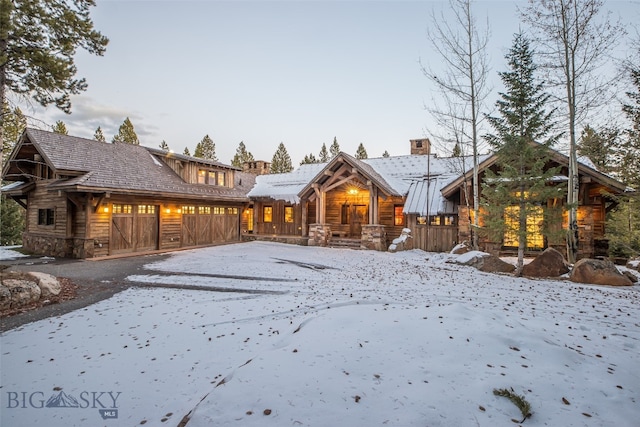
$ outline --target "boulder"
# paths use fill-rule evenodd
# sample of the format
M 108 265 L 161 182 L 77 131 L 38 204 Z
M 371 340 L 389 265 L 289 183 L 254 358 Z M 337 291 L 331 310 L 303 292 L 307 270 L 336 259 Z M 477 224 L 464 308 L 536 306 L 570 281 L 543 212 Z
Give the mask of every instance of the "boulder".
M 400 236 L 398 238 L 394 239 L 392 243 L 388 249 L 390 252 L 394 252 L 408 250 L 413 249 L 413 244 L 408 240 L 412 238 L 411 233 L 411 229 L 405 227 L 401 232 Z
M 41 296 L 41 291 L 35 279 L 23 278 L 11 278 L 3 280 L 3 285 L 8 288 L 11 294 L 11 308 L 20 307 L 38 301 Z
M 451 262 L 474 267 L 481 271 L 495 273 L 495 272 L 510 273 L 515 270 L 515 266 L 503 261 L 498 257 L 484 252 L 476 251 L 470 251 L 459 256 Z
M 623 274 L 628 278 L 629 278 L 632 283 L 635 283 L 639 281 L 638 277 L 633 273 L 630 271 L 626 270 L 621 273 Z
M 523 276 L 534 277 L 558 277 L 569 272 L 570 270 L 569 266 L 560 252 L 552 248 L 548 248 L 532 261 L 523 267 L 522 274 Z
M 504 261 L 498 257 L 493 255 L 488 256 L 483 258 L 482 266 L 478 267 L 479 271 L 494 273 L 511 273 L 517 268 L 512 264 L 508 263 Z
M 41 298 L 47 298 L 60 294 L 62 288 L 57 278 L 56 277 L 45 273 L 37 272 L 31 272 L 26 275 L 36 280 L 38 285 L 41 290 Z
M 626 263 L 626 267 L 640 272 L 640 258 L 633 258 L 635 259 L 631 259 Z
M 600 285 L 619 286 L 629 286 L 633 285 L 630 279 L 621 273 L 611 261 L 607 260 L 585 259 L 580 259 L 574 266 L 570 275 L 570 280 L 574 282 Z
M 471 251 L 470 247 L 466 241 L 463 242 L 458 244 L 449 252 L 452 254 L 458 255 L 466 253 Z

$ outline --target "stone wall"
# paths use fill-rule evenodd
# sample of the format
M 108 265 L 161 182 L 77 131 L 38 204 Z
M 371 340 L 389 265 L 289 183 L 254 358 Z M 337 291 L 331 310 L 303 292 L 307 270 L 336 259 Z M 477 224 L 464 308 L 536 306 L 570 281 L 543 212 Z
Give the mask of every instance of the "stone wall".
M 58 237 L 34 234 L 34 233 L 25 232 L 22 237 L 23 247 L 28 251 L 34 254 L 39 255 L 55 257 L 70 257 L 73 252 L 73 243 L 71 239 Z
M 331 237 L 331 226 L 328 224 L 309 224 L 309 233 L 308 246 L 319 246 L 326 247 Z
M 362 228 L 361 243 L 361 247 L 365 249 L 381 251 L 387 251 L 387 236 L 384 225 L 363 225 Z

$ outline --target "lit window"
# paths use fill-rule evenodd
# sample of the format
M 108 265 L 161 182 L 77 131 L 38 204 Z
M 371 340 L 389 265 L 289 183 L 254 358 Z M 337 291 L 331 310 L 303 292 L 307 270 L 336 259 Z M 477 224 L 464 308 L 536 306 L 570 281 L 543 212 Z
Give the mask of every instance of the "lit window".
M 138 208 L 138 213 L 141 214 L 154 214 L 155 212 L 155 206 L 153 205 L 139 205 Z
M 207 172 L 208 171 L 200 169 L 199 171 L 198 169 L 198 183 L 201 184 L 206 184 Z
M 444 225 L 451 226 L 451 225 L 455 225 L 455 216 L 449 215 L 448 216 L 444 216 Z
M 269 206 L 265 206 L 263 209 L 263 222 L 267 223 L 268 222 L 272 222 L 273 208 L 274 207 Z
M 205 215 L 211 214 L 211 207 L 207 206 L 199 206 L 198 209 L 198 213 L 202 215 L 204 214 Z
M 55 213 L 54 209 L 38 209 L 38 225 L 44 225 L 48 226 L 56 224 L 55 223 Z
M 532 249 L 542 249 L 544 246 L 544 238 L 541 231 L 541 225 L 543 221 L 543 212 L 542 208 L 538 206 L 527 211 L 526 226 L 526 247 Z M 505 230 L 503 244 L 506 247 L 518 247 L 519 239 L 519 214 L 520 210 L 519 206 L 509 206 L 504 210 Z
M 214 214 L 216 215 L 220 215 L 224 214 L 225 208 L 223 207 L 214 207 Z
M 246 210 L 247 220 L 247 231 L 249 232 L 253 232 L 254 211 L 254 209 L 253 208 L 249 208 Z
M 399 226 L 404 225 L 403 205 L 394 205 L 394 225 Z
M 418 216 L 417 219 L 417 224 L 420 224 L 425 225 L 427 223 L 427 219 L 426 216 Z
M 113 205 L 113 213 L 116 214 L 131 214 L 133 211 L 133 207 L 132 205 L 114 204 Z
M 226 174 L 223 172 L 218 172 L 217 175 L 217 185 L 220 186 L 225 186 L 226 184 Z
M 284 211 L 284 222 L 287 223 L 293 223 L 294 221 L 294 211 L 292 206 L 285 206 Z
M 228 208 L 228 214 L 230 214 L 237 215 L 238 213 L 238 208 L 236 207 L 232 208 Z
M 195 214 L 195 206 L 182 206 L 182 213 L 185 214 Z
M 441 224 L 441 217 L 439 216 L 431 216 L 430 219 L 430 225 L 436 226 L 440 226 Z

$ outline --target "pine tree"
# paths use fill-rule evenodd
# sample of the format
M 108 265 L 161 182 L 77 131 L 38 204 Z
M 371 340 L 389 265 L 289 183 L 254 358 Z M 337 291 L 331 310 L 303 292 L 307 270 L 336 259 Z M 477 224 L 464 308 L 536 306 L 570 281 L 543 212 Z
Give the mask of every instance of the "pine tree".
M 26 213 L 24 209 L 18 205 L 15 201 L 2 194 L 0 197 L 0 245 L 15 245 L 21 243 L 21 237 L 24 230 Z M 12 112 L 6 102 L 4 102 L 2 114 L 5 118 L 3 124 L 3 132 L 4 136 L 3 143 L 3 164 L 8 158 L 27 125 L 27 121 L 21 110 L 17 106 Z
M 363 144 L 364 143 L 360 143 L 357 149 L 355 156 L 356 159 L 367 159 L 368 157 L 367 152 Z
M 53 132 L 64 135 L 68 135 L 68 131 L 64 122 L 59 120 L 55 124 L 52 128 Z
M 487 171 L 483 186 L 483 204 L 486 211 L 485 222 L 492 240 L 499 242 L 506 236 L 517 242 L 518 248 L 517 274 L 521 273 L 525 249 L 532 234 L 542 233 L 550 234 L 550 217 L 558 213 L 547 210 L 547 200 L 560 197 L 566 189 L 547 185 L 551 178 L 559 173 L 558 168 L 545 168 L 550 155 L 549 149 L 558 139 L 559 135 L 550 135 L 553 126 L 552 113 L 544 110 L 549 97 L 535 79 L 536 66 L 533 61 L 533 52 L 528 39 L 521 33 L 515 35 L 513 44 L 506 56 L 510 70 L 499 74 L 506 89 L 506 93 L 499 93 L 500 97 L 496 103 L 500 117 L 486 117 L 496 133 L 484 137 L 497 152 L 497 172 Z M 544 218 L 541 230 L 527 222 L 529 217 L 540 217 Z
M 186 148 L 184 149 L 183 154 L 187 156 L 191 156 L 190 149 L 189 151 L 188 147 L 184 147 Z
M 329 151 L 332 159 L 338 156 L 340 152 L 340 147 L 337 141 L 337 139 L 335 136 L 332 144 L 330 147 Z
M 387 158 L 391 157 L 390 156 L 390 155 L 387 150 L 385 150 L 382 155 L 382 157 Z
M 636 191 L 627 197 L 620 199 L 618 205 L 609 216 L 606 227 L 610 245 L 610 255 L 624 257 L 638 256 L 640 252 L 640 191 L 640 139 L 640 67 L 630 69 L 631 84 L 634 86 L 633 91 L 625 92 L 630 101 L 623 104 L 622 109 L 630 125 L 622 134 L 621 141 L 615 154 L 615 163 L 619 165 L 616 173 L 620 180 Z
M 613 166 L 612 159 L 619 135 L 619 130 L 612 127 L 606 127 L 598 131 L 587 125 L 583 130 L 580 137 L 577 148 L 579 155 L 588 157 L 593 163 L 599 171 L 607 173 L 611 171 Z
M 112 141 L 113 143 L 118 142 L 139 145 L 139 140 L 132 123 L 128 117 L 127 117 L 119 128 L 118 134 L 114 135 Z
M 273 173 L 287 173 L 293 170 L 292 162 L 290 157 L 283 143 L 281 142 L 278 147 L 272 158 L 270 172 Z
M 452 151 L 452 157 L 461 157 L 462 155 L 462 151 L 459 143 L 457 141 Z
M 242 169 L 244 162 L 251 162 L 255 160 L 251 152 L 248 152 L 245 145 L 243 141 L 241 141 L 238 146 L 235 154 L 231 162 L 232 165 Z
M 330 156 L 325 143 L 323 143 L 319 154 L 318 161 L 321 163 L 326 163 L 330 160 Z
M 304 159 L 300 162 L 300 165 L 305 164 L 309 164 L 318 163 L 318 161 L 312 152 L 309 155 L 305 155 Z
M 100 126 L 96 129 L 96 130 L 94 134 L 94 139 L 101 142 L 106 142 L 106 139 L 102 130 Z
M 196 146 L 194 154 L 194 157 L 210 160 L 216 161 L 218 160 L 216 156 L 215 149 L 215 144 L 208 134 L 203 137 L 203 139 Z
M 169 146 L 165 140 L 161 140 L 163 141 L 159 144 L 159 148 L 163 150 L 164 151 L 170 151 L 170 147 Z
M 52 104 L 68 114 L 71 110 L 70 96 L 86 90 L 87 86 L 85 79 L 76 77 L 77 68 L 73 58 L 79 46 L 91 54 L 102 56 L 105 51 L 108 39 L 95 30 L 89 14 L 91 6 L 95 6 L 95 1 L 39 0 L 0 0 L 0 105 L 4 105 L 8 94 L 13 93 L 19 97 L 32 98 L 43 107 Z M 0 146 L 4 147 L 2 131 L 4 116 L 0 114 Z

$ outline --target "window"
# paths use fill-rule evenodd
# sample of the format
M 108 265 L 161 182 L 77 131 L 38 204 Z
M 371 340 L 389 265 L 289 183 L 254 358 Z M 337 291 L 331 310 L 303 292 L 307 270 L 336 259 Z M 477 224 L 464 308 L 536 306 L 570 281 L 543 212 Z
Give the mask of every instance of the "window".
M 113 207 L 113 213 L 116 214 L 131 214 L 133 210 L 133 205 L 123 204 L 115 204 L 114 202 Z
M 418 216 L 417 219 L 417 224 L 425 225 L 427 223 L 427 219 L 426 216 Z
M 50 226 L 55 224 L 55 210 L 53 209 L 38 209 L 38 225 Z
M 220 186 L 225 186 L 226 184 L 226 174 L 223 172 L 219 172 L 221 171 L 217 172 L 217 185 Z
M 442 224 L 440 216 L 431 216 L 430 219 L 430 225 L 435 226 L 439 226 Z
M 294 221 L 294 211 L 292 206 L 285 206 L 284 209 L 284 222 L 287 223 L 293 223 Z
M 246 210 L 247 220 L 247 231 L 249 232 L 253 232 L 254 211 L 255 210 L 251 207 Z
M 223 215 L 225 212 L 225 208 L 223 207 L 216 207 L 218 206 L 214 207 L 214 215 Z
M 198 169 L 198 183 L 201 184 L 206 184 L 207 175 L 207 171 L 205 170 L 200 169 L 199 171 Z
M 349 224 L 350 222 L 350 217 L 351 205 L 345 204 L 344 203 L 341 207 L 341 224 Z
M 195 206 L 192 206 L 188 205 L 186 206 L 182 206 L 182 214 L 195 214 Z
M 198 209 L 198 213 L 201 215 L 207 215 L 211 214 L 211 207 L 207 206 L 199 206 Z
M 404 225 L 403 205 L 394 205 L 394 224 L 395 226 L 399 226 Z
M 526 247 L 530 249 L 542 249 L 544 246 L 544 238 L 541 232 L 541 225 L 543 221 L 543 212 L 542 208 L 538 206 L 528 210 L 526 221 Z M 519 214 L 520 210 L 519 206 L 509 206 L 504 210 L 505 229 L 503 245 L 507 247 L 518 247 L 519 238 L 518 234 Z
M 232 208 L 228 208 L 227 213 L 231 215 L 237 215 L 238 213 L 238 208 L 234 208 L 236 207 Z
M 268 223 L 272 222 L 273 211 L 273 207 L 271 206 L 267 206 L 263 207 L 263 222 Z
M 138 208 L 138 213 L 141 214 L 155 214 L 155 208 L 157 208 L 153 205 L 139 205 Z

